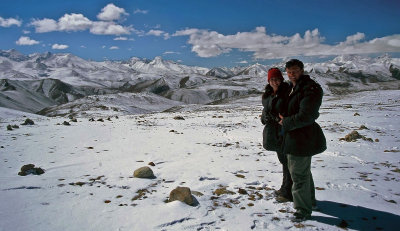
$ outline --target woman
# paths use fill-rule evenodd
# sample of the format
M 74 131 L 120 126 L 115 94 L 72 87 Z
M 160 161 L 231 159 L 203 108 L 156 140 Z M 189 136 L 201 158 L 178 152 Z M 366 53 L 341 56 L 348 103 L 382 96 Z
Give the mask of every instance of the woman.
M 279 115 L 285 114 L 286 103 L 289 93 L 289 84 L 285 82 L 281 72 L 278 68 L 272 68 L 268 70 L 268 83 L 265 88 L 265 91 L 262 97 L 263 110 L 262 113 L 261 121 L 265 126 L 263 132 L 263 147 L 267 150 L 277 152 L 278 158 L 283 167 L 283 179 L 281 187 L 279 190 L 275 191 L 277 198 L 276 198 L 278 202 L 285 202 L 293 200 L 291 189 L 293 183 L 290 175 L 287 163 L 287 157 L 282 152 L 282 138 L 281 125 L 277 122 L 281 121 Z

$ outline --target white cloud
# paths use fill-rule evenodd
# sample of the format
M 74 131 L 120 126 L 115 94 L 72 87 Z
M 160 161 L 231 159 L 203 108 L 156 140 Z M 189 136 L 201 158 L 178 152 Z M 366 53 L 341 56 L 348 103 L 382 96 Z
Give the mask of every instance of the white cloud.
M 35 33 L 43 33 L 55 31 L 80 31 L 89 30 L 91 34 L 104 35 L 113 35 L 130 34 L 134 29 L 130 26 L 124 26 L 116 24 L 113 20 L 120 19 L 122 15 L 128 15 L 123 8 L 119 8 L 112 4 L 108 4 L 107 6 L 102 9 L 101 13 L 99 13 L 97 17 L 103 21 L 92 21 L 83 15 L 74 13 L 66 14 L 57 20 L 47 18 L 41 19 L 33 19 L 29 25 L 35 27 Z
M 66 49 L 70 46 L 67 45 L 59 44 L 53 44 L 52 47 L 52 49 L 57 49 L 61 50 Z
M 248 61 L 244 60 L 236 63 L 243 64 L 248 64 Z
M 147 32 L 147 36 L 148 35 L 160 36 L 164 34 L 164 31 L 160 30 L 149 30 L 151 31 Z
M 168 51 L 167 51 L 163 53 L 163 55 L 174 54 L 182 54 L 180 52 Z
M 154 29 L 151 30 L 145 34 L 148 35 L 156 36 L 158 37 L 163 36 L 165 40 L 169 39 L 170 37 L 169 33 L 166 32 L 161 30 L 152 30 Z
M 117 37 L 113 39 L 116 40 L 125 41 L 129 39 L 126 37 Z
M 55 31 L 80 31 L 88 29 L 93 25 L 93 22 L 91 21 L 83 15 L 81 14 L 77 14 L 71 13 L 73 14 L 66 14 L 58 20 L 58 22 L 52 19 L 45 18 L 45 19 L 38 20 L 40 19 L 35 19 L 29 24 L 35 27 L 35 31 L 38 33 L 43 33 Z
M 21 36 L 16 42 L 17 45 L 34 45 L 39 44 L 39 42 L 35 40 L 28 38 L 30 37 L 25 36 Z
M 29 24 L 35 27 L 36 34 L 37 33 L 44 33 L 58 30 L 58 24 L 56 20 L 46 18 L 41 20 L 36 19 L 32 20 L 33 21 Z
M 133 13 L 136 14 L 146 14 L 150 11 L 146 10 L 136 9 Z
M 58 26 L 59 30 L 64 31 L 80 31 L 88 29 L 92 26 L 93 22 L 81 14 L 77 14 L 71 13 L 73 14 L 66 14 L 58 20 Z
M 27 30 L 23 30 L 23 32 L 22 30 L 23 34 L 30 34 L 31 32 Z
M 187 43 L 192 46 L 192 51 L 201 57 L 214 57 L 225 53 L 229 53 L 232 49 L 236 49 L 247 52 L 253 52 L 253 59 L 270 59 L 283 58 L 295 56 L 308 56 L 329 55 L 352 54 L 360 54 L 390 52 L 400 52 L 400 35 L 395 35 L 374 39 L 370 41 L 361 42 L 366 36 L 362 33 L 357 33 L 347 37 L 345 41 L 335 45 L 324 44 L 325 38 L 321 36 L 318 29 L 311 30 L 306 31 L 303 36 L 298 33 L 291 36 L 272 35 L 266 34 L 266 27 L 257 27 L 254 31 L 248 32 L 241 32 L 231 35 L 224 35 L 217 32 L 192 28 L 178 31 L 171 36 L 189 36 Z
M 3 27 L 10 27 L 14 25 L 18 26 L 19 27 L 21 26 L 22 22 L 23 21 L 13 18 L 9 18 L 7 19 L 0 17 L 0 26 Z
M 98 14 L 97 17 L 99 20 L 108 21 L 118 20 L 124 15 L 130 15 L 122 8 L 120 8 L 111 3 L 110 3 L 101 10 L 101 13 Z
M 348 45 L 355 44 L 357 43 L 365 38 L 365 34 L 363 33 L 357 32 L 355 35 L 347 36 L 346 41 L 341 43 L 340 45 Z
M 88 48 L 86 46 L 82 45 L 79 47 L 84 48 Z
M 108 49 L 112 50 L 116 50 L 120 48 L 117 46 L 112 46 Z
M 104 22 L 100 21 L 102 22 L 94 22 L 91 28 L 90 27 L 90 32 L 94 34 L 103 35 L 113 35 L 130 34 L 130 31 L 133 29 L 130 27 L 126 27 L 119 25 L 116 24 L 112 22 Z

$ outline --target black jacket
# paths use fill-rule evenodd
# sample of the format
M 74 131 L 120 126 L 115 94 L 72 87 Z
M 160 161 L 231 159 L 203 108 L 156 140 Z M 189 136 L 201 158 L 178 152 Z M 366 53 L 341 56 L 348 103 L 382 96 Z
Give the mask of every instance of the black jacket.
M 279 118 L 279 114 L 285 115 L 286 110 L 286 102 L 289 92 L 289 84 L 285 82 L 282 82 L 278 89 L 277 94 L 273 96 L 273 89 L 269 84 L 265 87 L 265 91 L 262 97 L 263 110 L 262 112 L 261 121 L 265 126 L 263 132 L 263 147 L 267 150 L 281 152 L 282 136 L 284 134 L 280 134 L 281 130 L 281 125 L 277 124 L 280 120 Z
M 287 113 L 283 121 L 284 140 L 282 145 L 283 153 L 301 156 L 311 156 L 322 152 L 326 150 L 326 140 L 323 132 L 320 126 L 315 121 L 319 116 L 319 109 L 322 103 L 323 91 L 320 85 L 313 80 L 307 75 L 300 76 L 300 78 L 289 97 L 287 104 Z M 291 83 L 290 88 L 293 87 Z

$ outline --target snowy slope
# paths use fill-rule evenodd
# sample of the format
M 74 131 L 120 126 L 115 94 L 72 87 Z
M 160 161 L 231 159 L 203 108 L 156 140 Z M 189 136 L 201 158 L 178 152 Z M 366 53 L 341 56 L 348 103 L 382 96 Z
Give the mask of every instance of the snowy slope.
M 182 111 L 112 117 L 108 120 L 91 122 L 81 116 L 69 126 L 58 125 L 70 120 L 64 117 L 51 118 L 25 114 L 35 120 L 35 125 L 25 126 L 9 131 L 5 130 L 8 124 L 21 124 L 27 117 L 22 113 L 0 108 L 0 198 L 0 230 L 235 230 L 342 230 L 339 226 L 352 230 L 394 230 L 399 224 L 400 212 L 399 155 L 400 105 L 399 90 L 363 92 L 340 98 L 335 96 L 325 97 L 318 122 L 322 126 L 328 142 L 328 149 L 322 154 L 313 157 L 312 170 L 315 182 L 319 211 L 314 211 L 311 220 L 300 223 L 292 223 L 290 219 L 294 210 L 291 202 L 279 204 L 274 201 L 273 190 L 280 187 L 282 172 L 276 153 L 262 150 L 262 127 L 259 117 L 261 109 L 260 97 L 242 98 L 227 104 L 198 106 Z M 193 207 L 179 202 L 164 203 L 171 191 L 178 186 L 190 187 L 199 204 Z M 146 165 L 151 162 L 156 179 L 140 179 L 132 177 L 135 169 Z M 45 173 L 39 176 L 19 176 L 20 166 L 30 163 L 43 168 Z M 374 142 L 361 139 L 354 142 L 347 142 L 338 140 L 354 130 Z M 225 188 L 234 194 L 215 195 L 215 189 Z M 181 116 L 186 120 L 174 120 L 175 116 Z M 248 194 L 240 194 L 239 189 L 245 189 Z

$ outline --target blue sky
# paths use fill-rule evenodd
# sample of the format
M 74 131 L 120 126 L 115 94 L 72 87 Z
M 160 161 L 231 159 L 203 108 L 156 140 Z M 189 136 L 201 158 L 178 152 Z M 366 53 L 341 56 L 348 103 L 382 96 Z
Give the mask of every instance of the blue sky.
M 96 60 L 120 60 L 135 57 L 152 59 L 156 56 L 161 56 L 165 59 L 177 61 L 187 65 L 206 66 L 204 67 L 247 65 L 254 63 L 271 63 L 293 57 L 298 57 L 308 60 L 316 60 L 344 54 L 378 55 L 384 53 L 390 53 L 394 58 L 400 55 L 400 1 L 394 0 L 269 0 L 137 0 L 130 1 L 114 0 L 70 0 L 66 1 L 44 0 L 0 0 L 0 50 L 16 49 L 25 54 L 39 52 L 72 53 L 82 58 Z

